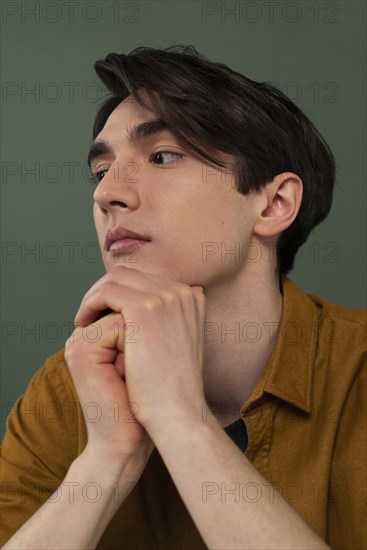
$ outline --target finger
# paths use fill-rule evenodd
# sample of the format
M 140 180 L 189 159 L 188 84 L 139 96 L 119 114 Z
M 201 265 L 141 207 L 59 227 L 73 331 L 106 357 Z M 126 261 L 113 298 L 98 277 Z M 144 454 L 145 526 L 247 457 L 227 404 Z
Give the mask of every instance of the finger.
M 125 270 L 120 273 L 120 281 L 108 280 L 106 277 L 103 282 L 95 285 L 85 294 L 74 320 L 75 326 L 84 326 L 102 317 L 111 311 L 121 312 L 122 303 L 115 300 L 116 295 L 116 290 L 120 287 L 124 286 L 131 289 L 160 297 L 163 300 L 172 298 L 172 292 L 187 296 L 188 285 L 167 279 L 158 277 L 152 278 L 147 276 L 147 274 L 121 266 Z M 203 293 L 202 287 L 197 286 L 197 292 Z M 110 304 L 115 303 L 115 310 Z M 135 275 L 128 272 L 135 271 Z M 113 299 L 113 302 L 108 300 Z
M 114 282 L 127 285 L 138 290 L 145 290 L 147 283 L 164 285 L 166 286 L 169 282 L 172 284 L 176 284 L 175 282 L 165 278 L 154 275 L 132 268 L 128 268 L 122 265 L 116 265 L 111 268 L 109 272 L 107 273 L 92 285 L 85 295 L 85 297 L 93 293 L 109 282 Z
M 107 282 L 114 282 L 122 284 L 134 289 L 146 292 L 159 293 L 159 289 L 165 289 L 170 288 L 178 292 L 188 286 L 197 286 L 195 285 L 189 285 L 160 276 L 154 275 L 132 268 L 128 268 L 121 265 L 116 265 L 105 275 L 96 282 L 87 292 L 84 297 L 85 298 L 102 288 Z
M 132 289 L 126 286 L 113 282 L 108 282 L 102 287 L 84 298 L 74 320 L 74 324 L 78 327 L 85 327 L 94 322 L 99 312 L 108 309 L 121 314 L 124 318 L 125 322 L 134 322 L 129 317 L 127 312 L 137 303 L 143 303 L 148 309 L 154 305 L 160 299 L 156 296 L 152 295 Z
M 124 352 L 125 322 L 121 314 L 113 312 L 109 314 L 89 325 L 77 326 L 66 342 L 71 345 L 75 343 L 79 346 L 80 342 L 84 346 L 85 352 L 94 351 L 96 342 L 101 349 L 115 349 Z
M 190 288 L 192 288 L 196 291 L 198 291 L 202 293 L 204 293 L 204 288 L 202 286 L 196 285 L 194 285 Z

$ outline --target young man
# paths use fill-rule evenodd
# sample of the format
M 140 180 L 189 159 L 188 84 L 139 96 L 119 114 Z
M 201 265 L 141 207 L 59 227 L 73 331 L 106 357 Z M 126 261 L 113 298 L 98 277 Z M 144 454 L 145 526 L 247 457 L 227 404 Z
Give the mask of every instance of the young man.
M 296 253 L 314 227 L 327 216 L 331 206 L 335 169 L 331 151 L 309 120 L 283 94 L 266 84 L 256 83 L 222 65 L 209 62 L 194 49 L 175 46 L 164 50 L 138 48 L 127 56 L 111 54 L 96 63 L 96 71 L 112 94 L 97 115 L 89 161 L 96 181 L 94 218 L 107 273 L 85 295 L 75 319 L 76 329 L 61 351 L 46 361 L 10 413 L 2 446 L 2 548 L 132 548 L 136 549 L 361 548 L 366 544 L 365 506 L 366 502 L 366 387 L 365 312 L 334 305 L 319 297 L 305 294 L 287 277 Z

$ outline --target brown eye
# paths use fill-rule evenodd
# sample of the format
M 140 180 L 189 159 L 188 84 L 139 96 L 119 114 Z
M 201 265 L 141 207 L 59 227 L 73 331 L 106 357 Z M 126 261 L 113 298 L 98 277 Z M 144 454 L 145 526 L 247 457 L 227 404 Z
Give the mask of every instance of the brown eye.
M 103 178 L 106 172 L 108 172 L 108 170 L 104 169 L 103 170 L 97 171 L 94 176 L 97 182 L 99 183 Z
M 91 170 L 89 171 L 88 178 L 92 185 L 98 185 L 98 184 L 105 176 L 105 175 L 109 170 L 109 168 L 104 168 L 94 172 Z
M 173 160 L 182 159 L 183 157 L 184 156 L 180 154 L 175 152 L 169 151 L 158 151 L 151 156 L 151 161 L 152 159 L 153 163 L 160 164 L 168 164 L 162 160 L 164 159 L 166 155 L 171 157 L 175 157 L 177 158 Z

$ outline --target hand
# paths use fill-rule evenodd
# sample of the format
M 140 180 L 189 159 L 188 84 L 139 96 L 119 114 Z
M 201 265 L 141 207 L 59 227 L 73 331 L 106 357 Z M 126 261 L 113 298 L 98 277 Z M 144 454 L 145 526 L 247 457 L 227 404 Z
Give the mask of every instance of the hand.
M 81 404 L 86 424 L 88 440 L 84 454 L 97 471 L 106 470 L 114 477 L 118 478 L 123 469 L 130 463 L 129 470 L 139 478 L 153 449 L 154 445 L 146 431 L 134 418 L 134 404 L 130 402 L 125 383 L 122 378 L 123 370 L 124 336 L 124 323 L 120 314 L 111 313 L 86 328 L 77 327 L 66 343 L 64 356 Z
M 75 319 L 77 326 L 87 326 L 96 319 L 98 313 L 108 308 L 122 315 L 127 326 L 135 328 L 135 333 L 129 338 L 125 338 L 124 373 L 129 401 L 138 404 L 134 415 L 151 436 L 167 417 L 180 410 L 196 412 L 200 418 L 202 403 L 204 402 L 203 373 L 204 348 L 202 334 L 206 308 L 206 300 L 201 287 L 191 287 L 185 284 L 142 272 L 132 268 L 116 265 L 86 293 Z

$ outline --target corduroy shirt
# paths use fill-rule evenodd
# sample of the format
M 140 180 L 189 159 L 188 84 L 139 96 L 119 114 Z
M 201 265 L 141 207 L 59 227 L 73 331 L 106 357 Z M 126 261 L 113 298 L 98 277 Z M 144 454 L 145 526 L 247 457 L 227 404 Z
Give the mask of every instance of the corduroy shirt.
M 240 414 L 247 430 L 248 443 L 245 454 L 267 481 L 261 486 L 242 488 L 241 497 L 254 502 L 265 494 L 270 500 L 275 487 L 316 533 L 334 549 L 367 549 L 367 406 L 366 310 L 348 308 L 333 304 L 320 297 L 302 292 L 289 278 L 284 277 L 281 285 L 283 296 L 281 320 L 271 355 L 250 396 L 243 404 Z M 45 364 L 33 376 L 24 394 L 16 401 L 7 418 L 6 431 L 1 448 L 1 546 L 34 514 L 62 483 L 72 462 L 81 454 L 87 444 L 87 432 L 82 410 L 62 350 L 46 360 Z M 96 549 L 173 550 L 202 550 L 206 547 L 172 480 L 158 452 L 155 448 L 140 479 L 118 510 L 100 539 Z M 270 323 L 265 326 L 272 338 L 274 326 Z

